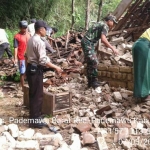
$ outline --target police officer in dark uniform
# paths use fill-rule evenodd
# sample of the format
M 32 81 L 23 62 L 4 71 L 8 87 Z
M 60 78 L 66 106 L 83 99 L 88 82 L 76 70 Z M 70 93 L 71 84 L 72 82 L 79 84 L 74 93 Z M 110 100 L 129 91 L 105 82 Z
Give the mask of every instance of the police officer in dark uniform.
M 40 120 L 42 120 L 41 115 L 42 104 L 43 98 L 43 67 L 46 66 L 55 70 L 56 70 L 57 73 L 61 73 L 62 71 L 63 70 L 59 67 L 51 63 L 49 58 L 50 57 L 46 56 L 45 44 L 43 40 L 41 40 L 41 37 L 45 37 L 46 33 L 46 30 L 47 26 L 45 22 L 40 20 L 37 20 L 34 26 L 35 28 L 35 32 L 34 36 L 31 37 L 28 42 L 26 54 L 27 60 L 27 69 L 26 71 L 27 79 L 29 86 L 29 96 L 30 114 L 31 123 L 30 121 L 30 127 L 34 127 L 41 128 L 44 126 L 46 126 L 47 125 Z

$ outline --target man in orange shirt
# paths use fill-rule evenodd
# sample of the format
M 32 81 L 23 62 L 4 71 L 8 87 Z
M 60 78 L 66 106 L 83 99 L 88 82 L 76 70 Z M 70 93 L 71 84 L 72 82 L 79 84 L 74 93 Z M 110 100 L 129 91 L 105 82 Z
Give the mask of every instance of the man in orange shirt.
M 15 51 L 14 56 L 16 65 L 18 62 L 18 65 L 20 73 L 20 80 L 22 88 L 23 91 L 24 80 L 24 76 L 26 69 L 25 63 L 25 59 L 24 55 L 26 50 L 28 39 L 29 41 L 30 35 L 27 31 L 28 23 L 26 20 L 22 20 L 24 21 L 20 21 L 19 24 L 20 31 L 14 36 L 14 45 Z

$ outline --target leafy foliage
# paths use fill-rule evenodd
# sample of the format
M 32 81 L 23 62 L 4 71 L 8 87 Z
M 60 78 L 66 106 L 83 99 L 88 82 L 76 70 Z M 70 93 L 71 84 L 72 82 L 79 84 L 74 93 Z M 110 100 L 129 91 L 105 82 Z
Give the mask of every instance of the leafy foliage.
M 9 30 L 7 27 L 6 32 L 8 36 L 8 39 L 10 44 L 10 48 L 12 52 L 14 52 L 13 41 L 14 35 L 19 31 L 15 30 Z
M 71 10 L 71 5 L 72 1 L 64 0 L 28 0 L 24 1 L 16 0 L 1 0 L 0 3 L 0 17 L 1 23 L 0 27 L 6 28 L 13 29 L 18 27 L 18 23 L 19 21 L 24 19 L 30 21 L 31 18 L 34 18 L 46 20 L 50 26 L 54 26 L 58 28 L 60 30 L 59 31 L 56 36 L 59 36 L 66 33 L 67 30 L 70 29 L 71 25 L 71 18 L 73 14 L 75 17 L 75 21 L 74 28 L 79 29 L 80 27 L 84 28 L 85 24 L 85 10 L 86 4 L 85 0 L 75 0 L 75 11 L 72 15 Z M 102 18 L 115 9 L 121 0 L 103 0 L 102 14 Z M 97 21 L 98 5 L 100 1 L 101 0 L 92 0 L 90 5 L 91 11 L 90 15 L 91 21 Z
M 3 76 L 2 77 L 1 75 L 0 80 L 4 81 L 7 80 L 7 76 L 5 75 Z
M 20 74 L 21 73 L 17 72 L 16 73 L 12 78 L 14 81 L 19 82 L 20 80 Z
M 7 75 L 0 76 L 0 82 L 3 81 L 8 81 L 6 80 L 11 81 L 9 80 L 13 81 L 18 82 L 20 81 L 20 74 L 21 73 L 17 72 L 15 74 L 11 76 L 7 76 Z
M 29 21 L 31 17 L 32 18 L 45 19 L 46 15 L 47 17 L 47 12 L 50 10 L 53 5 L 53 2 L 56 0 L 28 0 L 24 1 L 16 0 L 1 0 L 0 3 L 0 14 L 1 26 L 5 28 L 6 27 L 11 28 L 11 29 L 18 26 L 18 23 L 19 21 L 24 19 Z

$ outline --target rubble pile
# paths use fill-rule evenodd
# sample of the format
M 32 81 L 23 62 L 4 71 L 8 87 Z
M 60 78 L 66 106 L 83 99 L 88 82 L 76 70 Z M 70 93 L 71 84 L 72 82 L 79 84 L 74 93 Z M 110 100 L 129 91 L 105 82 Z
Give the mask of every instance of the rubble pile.
M 81 46 L 81 40 L 83 36 L 81 32 L 69 31 L 68 31 L 67 35 L 65 35 L 55 39 L 52 43 L 52 47 L 56 50 L 56 53 L 50 54 L 49 55 L 49 56 L 53 62 L 57 63 L 62 62 L 61 59 L 62 57 L 64 62 L 65 60 L 68 64 L 69 65 L 74 65 L 81 66 L 84 60 L 84 58 Z
M 114 37 L 112 38 L 110 43 L 118 50 L 119 53 L 116 57 L 109 48 L 104 47 L 103 43 L 102 45 L 101 43 L 98 50 L 98 56 L 99 62 L 107 65 L 113 65 L 124 66 L 128 66 L 132 67 L 133 65 L 132 53 L 131 49 L 132 49 L 133 42 L 128 42 L 122 37 L 116 38 Z
M 1 67 L 0 73 L 0 77 L 11 76 L 12 76 L 17 72 L 17 68 L 15 67 L 14 66 L 11 60 L 6 58 L 4 58 L 0 60 L 0 69 Z
M 48 55 L 52 62 L 60 66 L 61 66 L 65 73 L 65 74 L 69 74 L 71 72 L 80 72 L 80 69 L 83 65 L 84 57 L 80 43 L 82 38 L 82 34 L 83 33 L 70 31 L 66 36 L 63 36 L 55 39 L 52 44 L 53 48 L 57 51 L 56 52 L 51 54 L 49 52 Z M 1 71 L 0 72 L 0 77 L 7 76 L 7 77 L 12 76 L 17 72 L 17 67 L 14 67 L 12 63 L 9 59 L 5 58 L 3 58 L 0 62 Z
M 8 122 L 1 124 L 0 129 L 0 145 L 6 149 L 10 148 L 19 149 L 32 149 L 39 150 L 37 149 L 54 150 L 101 150 L 108 149 L 117 150 L 127 149 L 142 150 L 149 149 L 149 131 L 150 125 L 149 121 L 150 119 L 149 108 L 150 104 L 149 101 L 144 103 L 136 104 L 133 98 L 133 92 L 122 88 L 118 88 L 110 87 L 106 82 L 101 88 L 101 93 L 97 93 L 93 88 L 87 89 L 87 80 L 85 76 L 81 76 L 77 73 L 73 73 L 78 75 L 70 81 L 66 82 L 60 86 L 56 87 L 50 87 L 46 89 L 53 93 L 57 93 L 67 91 L 72 91 L 72 102 L 73 104 L 71 112 L 60 112 L 57 116 L 45 117 L 44 120 L 48 124 L 49 128 L 46 133 L 42 133 L 42 130 L 29 129 L 23 130 L 20 129 L 20 124 L 14 123 L 13 125 Z M 17 115 L 19 120 L 19 117 L 28 118 L 28 110 L 25 109 L 24 112 L 20 111 Z M 13 91 L 11 88 L 12 93 L 17 97 L 15 87 Z M 3 92 L 3 86 L 6 90 L 6 85 L 2 85 L 1 92 Z M 8 87 L 12 87 L 9 83 Z M 7 113 L 2 116 L 4 117 Z
M 149 149 L 149 123 L 150 117 L 149 110 L 150 102 L 136 104 L 131 91 L 120 88 L 111 87 L 106 83 L 102 86 L 100 92 L 87 88 L 87 79 L 83 73 L 83 66 L 84 62 L 80 42 L 74 40 L 76 36 L 72 39 L 72 34 L 69 33 L 70 36 L 62 38 L 58 38 L 57 47 L 58 53 L 50 54 L 51 60 L 61 66 L 63 69 L 62 75 L 56 75 L 55 72 L 50 71 L 44 72 L 44 90 L 53 93 L 72 92 L 72 112 L 61 112 L 55 116 L 47 116 L 43 119 L 49 125 L 47 133 L 42 133 L 42 130 L 29 129 L 29 128 L 22 130 L 19 123 L 15 123 L 3 122 L 0 126 L 0 146 L 4 149 L 29 149 L 60 150 L 101 150 L 110 149 L 114 150 L 131 149 L 137 150 L 138 149 Z M 127 43 L 121 38 L 112 38 L 112 43 L 119 51 L 119 56 L 115 56 L 107 49 L 102 44 L 98 51 L 98 58 L 101 64 L 105 64 L 106 66 L 99 67 L 103 72 L 104 67 L 110 71 L 115 71 L 117 73 L 122 66 L 132 66 L 132 62 L 131 51 L 132 43 Z M 29 117 L 29 113 L 22 105 L 22 98 L 23 94 L 19 93 L 18 87 L 17 87 L 12 83 L 6 83 L 8 84 L 2 83 L 0 90 L 0 97 L 2 98 L 6 95 L 11 97 L 18 97 L 19 101 L 16 105 L 20 111 L 16 114 L 18 119 L 21 117 L 25 119 Z M 8 117 L 6 111 L 1 118 Z M 114 65 L 118 65 L 119 69 L 112 66 Z M 68 39 L 68 44 L 64 43 L 66 39 Z M 123 72 L 128 69 L 122 68 Z M 67 44 L 67 49 L 64 48 Z M 5 64 L 1 63 L 2 67 Z M 107 68 L 107 65 L 111 67 Z M 60 58 L 58 58 L 60 53 Z
M 69 31 L 67 35 L 57 38 L 52 42 L 52 45 L 56 52 L 51 54 L 49 52 L 48 55 L 52 62 L 60 66 L 61 66 L 65 73 L 69 74 L 71 72 L 80 72 L 83 67 L 84 63 L 84 54 L 81 47 L 81 40 L 83 36 L 84 35 L 80 32 Z M 117 37 L 112 37 L 111 42 L 112 45 L 116 47 L 117 50 L 118 48 L 119 54 L 118 56 L 114 56 L 112 52 L 109 48 L 106 48 L 103 44 L 99 44 L 97 52 L 99 63 L 102 63 L 108 65 L 112 65 L 129 66 L 133 66 L 133 62 L 131 52 L 132 44 L 134 43 L 130 42 L 130 43 L 125 41 L 123 37 L 115 38 Z M 13 66 L 12 62 L 9 59 L 5 58 L 4 59 L 0 61 L 1 70 L 0 72 L 0 76 L 10 76 L 14 75 L 17 71 L 17 68 Z
M 116 57 L 110 49 L 105 47 L 103 44 L 99 43 L 99 45 L 97 48 L 97 54 L 99 62 L 100 63 L 98 68 L 99 72 L 99 76 L 102 78 L 110 77 L 110 72 L 112 67 L 117 66 L 133 67 L 133 61 L 131 51 L 133 43 L 134 42 L 126 42 L 124 38 L 123 37 L 117 38 L 112 36 L 111 43 L 114 47 L 115 46 L 119 53 Z M 82 75 L 84 73 L 82 68 L 87 67 L 85 66 L 83 57 L 84 55 L 80 45 L 82 34 L 72 33 L 73 34 L 69 34 L 70 40 L 68 40 L 68 47 L 67 51 L 71 50 L 68 56 L 62 55 L 66 53 L 65 46 L 65 41 L 66 37 L 61 37 L 57 39 L 59 47 L 60 50 L 63 58 L 55 59 L 59 57 L 58 56 L 57 53 L 53 54 L 50 55 L 51 59 L 56 63 L 61 66 L 61 67 L 64 71 L 62 75 L 63 77 L 63 78 L 62 82 L 60 78 L 59 83 L 64 83 L 64 77 L 66 77 L 71 73 L 71 77 L 73 73 L 77 73 L 77 72 Z M 126 72 L 122 71 L 118 71 L 115 75 L 117 80 L 128 78 L 128 76 L 132 76 L 131 74 L 127 74 L 126 76 Z M 128 89 L 132 89 L 133 85 L 128 85 L 128 83 L 120 83 L 120 80 L 117 86 L 119 85 L 122 87 L 128 87 Z M 46 82 L 47 86 L 52 84 L 54 85 L 51 80 L 52 78 L 47 80 Z M 76 35 L 78 35 L 78 40 L 76 40 Z M 131 68 L 127 69 L 131 71 Z M 59 44 L 59 43 L 63 43 L 64 44 Z M 122 75 L 122 72 L 125 73 Z M 123 76 L 123 78 L 119 77 Z M 118 68 L 117 68 L 117 69 L 121 70 Z M 73 42 L 75 43 L 70 43 Z M 109 68 L 111 69 L 107 69 L 108 68 Z M 114 83 L 109 83 L 112 84 Z

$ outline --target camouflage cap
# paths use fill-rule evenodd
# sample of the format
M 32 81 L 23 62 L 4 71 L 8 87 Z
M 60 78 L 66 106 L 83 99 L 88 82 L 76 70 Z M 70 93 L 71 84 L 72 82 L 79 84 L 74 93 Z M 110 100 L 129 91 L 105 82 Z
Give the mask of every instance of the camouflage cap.
M 112 15 L 105 17 L 105 19 L 103 20 L 107 21 L 111 20 L 112 21 L 116 24 L 119 22 L 116 21 L 116 17 Z

